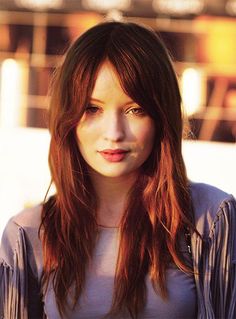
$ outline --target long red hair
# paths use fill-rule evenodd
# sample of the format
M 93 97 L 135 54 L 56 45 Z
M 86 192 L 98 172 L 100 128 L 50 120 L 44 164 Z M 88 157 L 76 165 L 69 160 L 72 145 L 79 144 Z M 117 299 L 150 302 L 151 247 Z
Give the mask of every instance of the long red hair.
M 113 296 L 113 301 L 109 314 L 116 314 L 126 309 L 134 319 L 142 310 L 145 304 L 146 292 L 145 278 L 149 272 L 154 289 L 164 297 L 168 298 L 166 286 L 166 269 L 172 260 L 182 271 L 191 271 L 185 264 L 178 247 L 179 236 L 187 228 L 194 230 L 191 220 L 191 204 L 188 181 L 181 152 L 182 130 L 181 100 L 177 81 L 171 60 L 165 47 L 154 31 L 133 23 L 108 22 L 95 26 L 86 32 L 69 48 L 62 65 L 57 71 L 53 80 L 49 118 L 49 127 L 51 134 L 49 161 L 52 178 L 57 193 L 44 203 L 42 215 L 42 234 L 44 262 L 43 288 L 52 280 L 58 306 L 61 313 L 66 312 L 67 305 L 66 300 L 73 285 L 72 296 L 75 306 L 84 288 L 87 266 L 92 257 L 98 233 L 98 226 L 96 220 L 96 195 L 87 170 L 86 164 L 78 150 L 75 129 L 88 103 L 95 83 L 98 69 L 106 59 L 113 65 L 119 77 L 121 86 L 128 96 L 145 109 L 155 122 L 156 128 L 156 138 L 151 155 L 140 169 L 139 179 L 130 191 L 128 204 L 120 225 L 120 241 Z

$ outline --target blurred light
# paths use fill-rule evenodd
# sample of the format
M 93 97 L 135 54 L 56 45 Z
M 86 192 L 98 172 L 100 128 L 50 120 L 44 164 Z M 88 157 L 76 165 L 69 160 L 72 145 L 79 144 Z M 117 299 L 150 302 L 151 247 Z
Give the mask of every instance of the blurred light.
M 15 1 L 18 6 L 27 8 L 32 9 L 37 9 L 41 10 L 46 9 L 54 9 L 62 7 L 63 3 L 63 0 L 15 0 Z
M 19 112 L 20 110 L 21 80 L 21 69 L 19 64 L 15 60 L 11 59 L 7 59 L 2 63 L 1 70 L 1 74 L 0 81 L 1 79 L 0 96 L 0 127 L 5 127 L 9 128 L 14 127 L 18 125 L 20 116 Z
M 82 0 L 82 4 L 85 8 L 93 10 L 104 11 L 106 11 L 114 9 L 121 10 L 127 10 L 131 5 L 131 0 Z
M 204 32 L 198 36 L 198 44 L 197 48 L 198 56 L 198 60 L 201 62 L 214 64 L 214 72 L 223 72 L 222 74 L 226 73 L 225 65 L 230 65 L 234 66 L 236 63 L 236 40 L 236 20 L 233 18 L 200 16 L 193 20 L 194 26 L 198 29 Z M 232 72 L 233 74 L 233 70 L 231 67 Z
M 111 9 L 113 10 L 109 10 L 105 18 L 107 22 L 108 21 L 121 21 L 123 20 L 123 16 L 122 12 L 116 9 Z
M 190 116 L 199 111 L 202 105 L 204 88 L 203 87 L 202 75 L 201 72 L 195 69 L 191 68 L 186 68 L 188 69 L 185 69 L 182 75 L 181 88 L 182 86 L 182 98 L 184 109 L 186 113 L 187 116 Z
M 225 6 L 226 12 L 231 15 L 236 15 L 236 0 L 228 0 Z
M 229 108 L 236 109 L 236 89 L 230 89 L 226 92 L 225 97 L 225 106 Z
M 197 14 L 201 12 L 203 10 L 204 6 L 204 0 L 153 0 L 152 4 L 153 8 L 157 13 L 172 14 L 180 15 L 187 14 Z

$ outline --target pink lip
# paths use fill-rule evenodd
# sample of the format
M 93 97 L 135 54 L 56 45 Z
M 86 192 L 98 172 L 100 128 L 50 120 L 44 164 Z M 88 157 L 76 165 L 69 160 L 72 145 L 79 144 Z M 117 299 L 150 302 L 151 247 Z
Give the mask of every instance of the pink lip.
M 114 149 L 116 150 L 108 149 L 104 149 L 104 150 L 99 152 L 103 157 L 106 160 L 110 162 L 119 162 L 123 160 L 124 159 L 126 155 L 129 151 L 121 149 Z

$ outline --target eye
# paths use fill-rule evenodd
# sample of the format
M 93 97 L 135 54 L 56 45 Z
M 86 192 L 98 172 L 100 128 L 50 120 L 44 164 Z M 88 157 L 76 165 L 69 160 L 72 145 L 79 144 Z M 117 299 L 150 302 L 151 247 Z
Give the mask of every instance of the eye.
M 86 109 L 85 108 L 85 113 L 90 114 L 95 114 L 99 112 L 100 108 L 98 106 L 91 104 L 90 103 Z
M 130 108 L 127 112 L 128 114 L 139 115 L 137 116 L 145 115 L 146 113 L 144 109 L 140 107 L 132 107 L 134 108 Z

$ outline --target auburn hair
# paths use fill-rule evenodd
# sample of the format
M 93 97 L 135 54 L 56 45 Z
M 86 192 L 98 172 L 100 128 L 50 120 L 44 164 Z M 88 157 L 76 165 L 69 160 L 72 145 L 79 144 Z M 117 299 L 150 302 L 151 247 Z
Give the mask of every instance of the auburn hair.
M 177 80 L 170 57 L 163 43 L 154 31 L 138 24 L 118 22 L 105 22 L 90 29 L 80 36 L 70 47 L 61 66 L 57 69 L 52 83 L 49 116 L 49 126 L 51 137 L 49 160 L 52 180 L 56 188 L 56 194 L 44 202 L 42 214 L 42 235 L 44 262 L 43 285 L 45 290 L 51 280 L 60 314 L 65 313 L 68 305 L 66 301 L 70 293 L 75 306 L 84 288 L 86 271 L 92 257 L 98 234 L 98 227 L 96 219 L 96 195 L 91 182 L 85 162 L 80 153 L 77 143 L 75 130 L 88 104 L 100 66 L 107 60 L 113 66 L 117 73 L 122 88 L 127 95 L 144 109 L 154 120 L 156 128 L 156 138 L 150 156 L 140 169 L 138 180 L 130 191 L 128 203 L 119 227 L 120 238 L 118 258 L 116 270 L 112 305 L 109 314 L 116 314 L 127 309 L 133 319 L 143 310 L 146 300 L 146 291 L 145 278 L 149 273 L 155 290 L 164 298 L 168 298 L 166 283 L 166 270 L 170 262 L 174 262 L 180 269 L 187 272 L 191 271 L 184 261 L 179 250 L 179 237 L 187 228 L 194 232 L 191 216 L 191 203 L 187 178 L 181 151 L 183 124 L 181 109 L 181 99 Z

